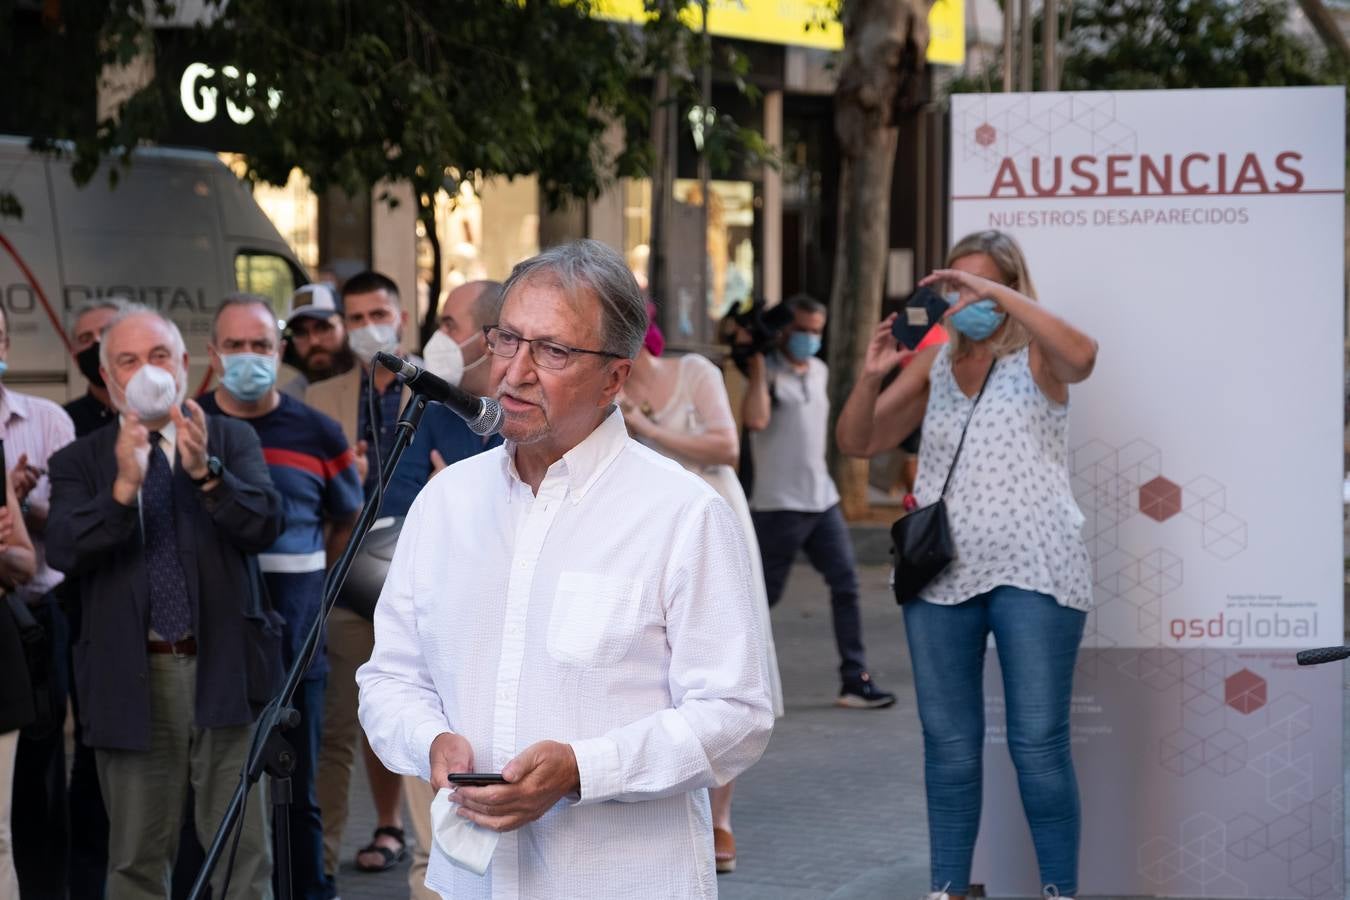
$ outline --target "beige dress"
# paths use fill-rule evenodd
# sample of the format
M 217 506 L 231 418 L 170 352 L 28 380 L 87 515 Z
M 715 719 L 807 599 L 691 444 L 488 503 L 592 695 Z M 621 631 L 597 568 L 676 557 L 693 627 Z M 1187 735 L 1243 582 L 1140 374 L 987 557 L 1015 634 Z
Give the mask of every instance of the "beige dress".
M 697 353 L 690 353 L 678 358 L 676 386 L 664 408 L 652 413 L 652 420 L 664 427 L 690 434 L 699 434 L 712 430 L 736 428 L 721 371 L 712 362 Z M 744 532 L 751 559 L 754 596 L 766 641 L 766 668 L 775 715 L 780 716 L 784 713 L 782 690 L 758 545 L 746 497 L 734 470 L 729 465 L 704 465 L 683 458 L 654 443 L 648 443 L 652 448 L 680 462 L 686 469 L 702 478 L 725 499 L 735 513 Z

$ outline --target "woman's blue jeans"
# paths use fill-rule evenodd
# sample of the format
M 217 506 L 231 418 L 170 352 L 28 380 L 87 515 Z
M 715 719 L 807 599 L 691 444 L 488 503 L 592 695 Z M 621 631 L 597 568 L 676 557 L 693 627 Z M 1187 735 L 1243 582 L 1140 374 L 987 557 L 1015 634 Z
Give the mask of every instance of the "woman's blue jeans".
M 955 606 L 941 606 L 916 599 L 903 607 L 925 749 L 925 774 L 930 837 L 932 889 L 967 894 L 982 802 L 982 754 L 984 734 L 983 667 L 988 634 L 993 633 L 1004 681 L 1008 745 L 1017 773 L 1021 797 L 1033 839 L 1043 886 L 1065 896 L 1076 896 L 1080 819 L 1079 795 L 1070 750 L 1070 704 L 1075 660 L 1087 615 L 1058 604 L 1052 596 L 1002 585 Z

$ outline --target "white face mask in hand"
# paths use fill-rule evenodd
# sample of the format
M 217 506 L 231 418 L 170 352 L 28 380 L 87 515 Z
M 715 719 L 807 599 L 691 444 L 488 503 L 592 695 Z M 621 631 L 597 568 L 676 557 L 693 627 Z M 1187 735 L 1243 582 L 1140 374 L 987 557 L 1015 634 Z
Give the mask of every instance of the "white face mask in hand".
M 354 354 L 364 362 L 369 365 L 377 352 L 393 353 L 397 349 L 398 343 L 397 325 L 388 323 L 367 325 L 353 330 L 348 335 L 349 345 Z
M 482 827 L 456 814 L 458 807 L 451 799 L 451 790 L 442 787 L 433 800 L 431 806 L 431 821 L 436 846 L 455 865 L 480 876 L 485 873 L 499 840 L 499 833 Z
M 146 364 L 136 371 L 123 389 L 124 399 L 123 410 L 133 413 L 144 422 L 153 422 L 167 417 L 174 406 L 181 403 L 186 394 L 186 382 L 182 371 L 172 374 L 156 365 Z

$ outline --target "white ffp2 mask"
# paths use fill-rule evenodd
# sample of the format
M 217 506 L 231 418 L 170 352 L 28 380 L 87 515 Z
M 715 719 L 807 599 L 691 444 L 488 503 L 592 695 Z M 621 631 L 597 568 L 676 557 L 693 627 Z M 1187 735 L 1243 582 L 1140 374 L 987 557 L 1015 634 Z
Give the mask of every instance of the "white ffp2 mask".
M 146 364 L 136 371 L 123 389 L 126 409 L 145 421 L 156 421 L 167 417 L 174 406 L 181 403 L 186 391 L 186 384 L 182 372 L 172 374 L 159 366 Z
M 388 322 L 364 326 L 350 331 L 348 336 L 350 349 L 364 362 L 369 365 L 377 352 L 393 353 L 397 349 L 398 343 L 397 326 Z

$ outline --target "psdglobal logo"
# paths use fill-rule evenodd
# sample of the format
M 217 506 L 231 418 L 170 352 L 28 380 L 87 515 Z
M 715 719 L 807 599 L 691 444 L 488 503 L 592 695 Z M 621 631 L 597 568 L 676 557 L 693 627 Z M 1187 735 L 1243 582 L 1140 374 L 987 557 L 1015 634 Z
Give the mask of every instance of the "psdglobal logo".
M 1310 638 L 1317 634 L 1318 612 L 1313 612 L 1309 615 L 1285 615 L 1278 612 L 1248 612 L 1238 614 L 1223 612 L 1212 618 L 1171 619 L 1169 623 L 1169 632 L 1175 641 L 1227 638 L 1231 646 L 1239 647 L 1253 640 L 1297 638 Z

